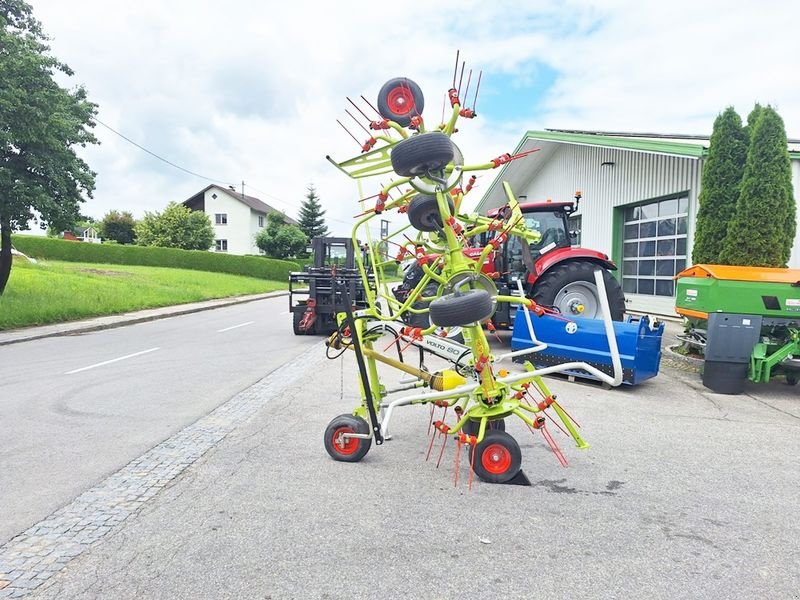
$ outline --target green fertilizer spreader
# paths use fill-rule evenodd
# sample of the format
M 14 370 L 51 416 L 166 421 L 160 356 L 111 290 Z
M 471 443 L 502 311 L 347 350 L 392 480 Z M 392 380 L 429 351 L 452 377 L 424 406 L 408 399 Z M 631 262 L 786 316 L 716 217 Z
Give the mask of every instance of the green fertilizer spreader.
M 688 319 L 690 326 L 682 340 L 703 350 L 705 357 L 703 383 L 712 390 L 722 393 L 741 393 L 747 379 L 755 382 L 767 382 L 776 375 L 782 375 L 790 385 L 795 385 L 800 378 L 800 269 L 789 269 L 716 265 L 695 265 L 677 274 L 676 312 Z

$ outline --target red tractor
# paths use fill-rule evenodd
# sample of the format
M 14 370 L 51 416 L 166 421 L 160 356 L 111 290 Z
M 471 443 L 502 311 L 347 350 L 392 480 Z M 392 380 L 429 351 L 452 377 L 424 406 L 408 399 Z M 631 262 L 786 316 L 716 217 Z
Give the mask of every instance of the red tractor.
M 577 193 L 574 201 L 541 201 L 521 203 L 520 207 L 528 228 L 540 232 L 542 238 L 536 243 L 526 244 L 523 239 L 513 236 L 496 252 L 489 255 L 489 263 L 483 266 L 483 272 L 494 279 L 499 295 L 518 295 L 517 281 L 521 281 L 526 296 L 543 306 L 553 308 L 566 316 L 601 318 L 601 309 L 593 272 L 598 266 L 602 268 L 612 319 L 619 321 L 624 319 L 625 301 L 620 284 L 609 272 L 618 269 L 607 255 L 598 251 L 572 246 L 576 233 L 569 231 L 569 216 L 577 210 L 581 195 Z M 407 269 L 403 283 L 393 291 L 403 301 L 404 295 L 414 288 L 422 276 L 422 268 L 415 262 Z M 491 322 L 499 329 L 512 326 L 515 309 L 508 303 L 499 303 Z M 427 326 L 427 315 L 423 314 L 410 318 L 415 326 Z M 489 210 L 488 217 L 502 216 L 504 208 Z M 467 255 L 472 251 L 476 258 L 480 253 L 480 248 L 464 250 Z M 424 296 L 433 296 L 436 289 L 426 290 Z M 487 239 L 479 239 L 480 245 L 486 245 Z M 424 308 L 421 301 L 415 308 Z
M 618 269 L 607 255 L 595 250 L 572 246 L 576 233 L 569 230 L 569 216 L 578 209 L 581 195 L 578 191 L 574 201 L 540 201 L 521 203 L 520 208 L 528 228 L 540 232 L 542 238 L 536 243 L 526 244 L 521 238 L 512 236 L 495 256 L 495 270 L 499 275 L 496 281 L 500 294 L 516 293 L 518 280 L 522 281 L 526 296 L 544 306 L 554 308 L 566 316 L 597 318 L 603 316 L 593 272 L 598 266 L 602 268 L 612 320 L 622 321 L 624 317 L 625 301 L 620 284 L 609 272 Z M 514 319 L 507 303 L 502 303 L 492 319 L 497 327 L 509 327 Z M 491 210 L 488 216 L 496 216 L 502 209 Z

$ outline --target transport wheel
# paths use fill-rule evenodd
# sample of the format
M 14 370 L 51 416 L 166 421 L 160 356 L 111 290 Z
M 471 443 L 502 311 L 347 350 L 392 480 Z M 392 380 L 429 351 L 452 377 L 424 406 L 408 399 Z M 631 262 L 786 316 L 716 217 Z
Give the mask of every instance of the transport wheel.
M 795 386 L 798 382 L 798 378 L 796 373 L 792 373 L 788 372 L 785 375 L 785 379 L 787 384 L 791 386 Z
M 462 428 L 465 434 L 470 435 L 477 436 L 479 431 L 480 424 L 480 420 L 469 420 Z M 504 419 L 498 419 L 494 420 L 487 421 L 486 433 L 493 430 L 505 431 L 505 423 Z
M 308 334 L 300 329 L 300 324 L 303 318 L 304 314 L 305 313 L 298 311 L 293 312 L 293 329 L 294 335 L 305 335 Z
M 473 451 L 474 455 L 471 459 L 475 474 L 484 481 L 491 483 L 504 483 L 512 479 L 519 471 L 521 467 L 521 451 L 519 445 L 513 437 L 504 431 L 496 430 L 487 431 L 483 440 L 475 446 Z
M 424 96 L 418 84 L 407 78 L 400 77 L 389 80 L 381 88 L 378 95 L 377 104 L 378 110 L 382 117 L 394 121 L 403 127 L 409 126 L 412 116 L 421 115 L 424 108 Z
M 532 298 L 541 305 L 556 307 L 563 315 L 591 318 L 602 318 L 602 310 L 594 275 L 596 264 L 588 261 L 571 261 L 554 266 L 543 274 L 534 285 Z M 603 269 L 603 274 L 612 320 L 623 321 L 625 308 L 624 295 L 619 283 L 607 270 Z
M 471 289 L 464 291 L 445 295 L 432 301 L 429 307 L 429 314 L 431 322 L 441 327 L 464 326 L 490 318 L 494 310 L 493 300 L 489 292 L 482 289 Z
M 331 421 L 325 430 L 324 439 L 325 449 L 334 460 L 346 462 L 358 462 L 366 455 L 371 446 L 372 439 L 350 438 L 345 439 L 341 436 L 346 433 L 370 433 L 370 427 L 364 419 L 350 414 L 344 414 L 338 416 Z
M 440 132 L 432 132 L 412 136 L 399 142 L 392 148 L 390 157 L 394 171 L 402 177 L 414 177 L 420 175 L 424 175 L 430 171 L 440 171 L 454 159 L 454 148 L 448 136 Z
M 418 195 L 411 200 L 408 206 L 407 214 L 409 221 L 414 228 L 423 232 L 429 232 L 438 231 L 442 229 L 444 225 L 439 209 L 436 197 L 431 195 Z M 452 198 L 448 197 L 449 216 L 453 215 L 455 211 L 454 204 Z

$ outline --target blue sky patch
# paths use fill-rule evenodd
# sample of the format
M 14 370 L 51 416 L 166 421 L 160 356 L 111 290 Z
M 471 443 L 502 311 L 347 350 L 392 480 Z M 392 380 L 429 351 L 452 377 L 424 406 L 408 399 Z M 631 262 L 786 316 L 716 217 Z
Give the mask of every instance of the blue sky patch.
M 543 63 L 536 62 L 522 69 L 523 73 L 484 73 L 477 101 L 477 111 L 480 116 L 498 121 L 517 120 L 536 115 L 544 99 L 557 79 L 559 71 Z M 474 96 L 474 84 L 468 98 L 464 100 L 472 108 Z

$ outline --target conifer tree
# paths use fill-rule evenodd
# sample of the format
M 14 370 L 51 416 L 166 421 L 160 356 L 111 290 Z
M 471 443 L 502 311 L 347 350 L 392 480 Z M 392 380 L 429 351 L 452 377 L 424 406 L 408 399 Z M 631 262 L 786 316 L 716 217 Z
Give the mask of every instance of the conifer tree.
M 721 256 L 723 263 L 748 266 L 783 267 L 788 263 L 796 231 L 796 209 L 791 180 L 791 171 L 784 122 L 773 108 L 767 106 L 760 109 L 754 121 L 748 125 L 750 139 L 747 159 L 734 218 L 729 225 Z
M 328 229 L 325 223 L 324 216 L 326 211 L 322 209 L 320 202 L 313 185 L 310 185 L 305 199 L 301 205 L 298 218 L 298 225 L 301 230 L 310 240 L 316 237 L 328 235 Z
M 734 214 L 739 193 L 739 188 L 747 155 L 747 141 L 740 117 L 732 107 L 728 108 L 718 116 L 714 123 L 708 154 L 703 171 L 692 257 L 693 264 L 716 264 L 720 262 L 720 255 L 729 223 Z

